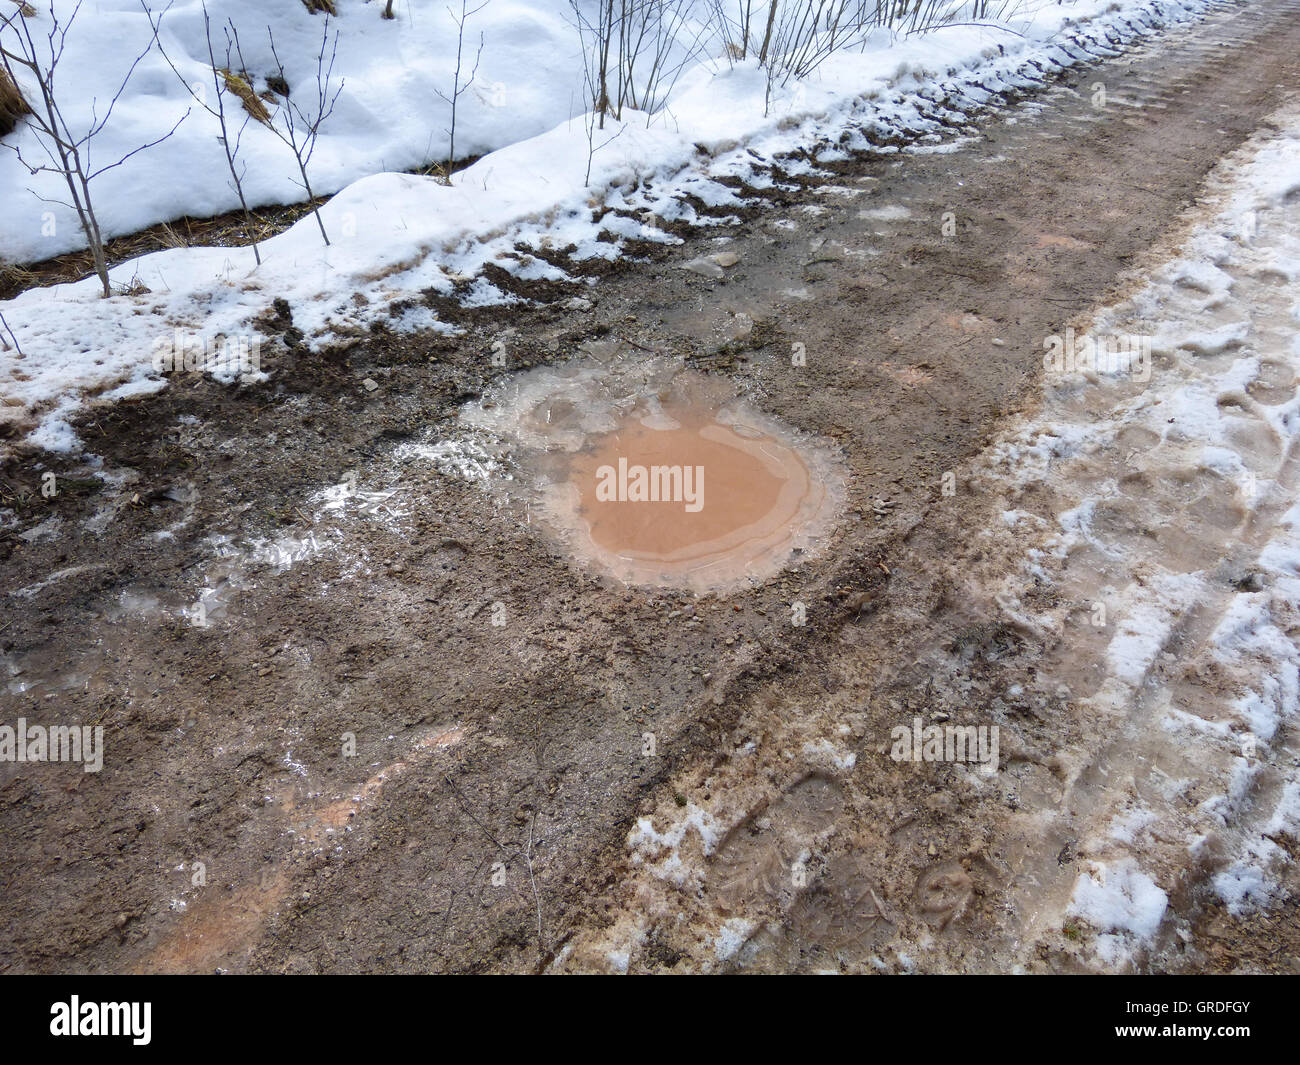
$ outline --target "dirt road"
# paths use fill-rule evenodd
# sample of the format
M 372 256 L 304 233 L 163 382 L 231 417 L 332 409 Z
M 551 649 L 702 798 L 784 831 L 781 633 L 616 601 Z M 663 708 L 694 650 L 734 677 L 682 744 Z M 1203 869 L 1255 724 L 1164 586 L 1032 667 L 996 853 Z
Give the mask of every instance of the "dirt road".
M 279 347 L 270 384 L 236 393 L 196 377 L 79 426 L 102 466 L 78 469 L 22 452 L 2 471 L 21 522 L 4 533 L 0 644 L 10 671 L 2 718 L 105 726 L 104 770 L 0 764 L 0 874 L 6 971 L 464 971 L 880 968 L 971 971 L 1086 965 L 1059 914 L 1077 875 L 1078 828 L 1065 819 L 1046 836 L 1017 813 L 1054 806 L 1089 767 L 1105 766 L 1107 728 L 1085 715 L 1059 673 L 1091 650 L 998 613 L 977 532 L 996 527 L 1002 502 L 968 471 L 1003 426 L 1037 408 L 1044 338 L 1133 289 L 1126 272 L 1171 249 L 1195 218 L 1206 173 L 1253 134 L 1300 84 L 1300 1 L 1225 5 L 1201 23 L 1054 81 L 1007 109 L 945 118 L 966 141 L 901 155 L 816 145 L 740 212 L 739 223 L 678 229 L 686 243 L 612 266 L 593 289 L 493 277 L 540 305 L 457 310 L 463 336 L 362 335 L 316 355 L 297 344 L 288 306 L 271 309 L 262 325 Z M 497 462 L 455 418 L 461 404 L 494 402 L 520 371 L 564 362 L 633 363 L 654 353 L 722 379 L 753 406 L 837 453 L 847 478 L 841 518 L 819 549 L 758 588 L 718 595 L 618 586 L 574 564 L 512 496 L 483 489 Z M 896 724 L 993 707 L 1018 776 L 1002 788 L 965 785 L 952 765 L 899 766 L 879 754 Z M 1297 934 L 1294 905 L 1240 920 L 1205 906 L 1189 881 L 1186 905 L 1197 967 L 1290 966 Z M 716 278 L 681 267 L 722 250 L 737 258 Z M 1176 969 L 1177 960 L 1152 948 L 1136 964 Z M 52 500 L 39 495 L 46 468 L 65 486 Z

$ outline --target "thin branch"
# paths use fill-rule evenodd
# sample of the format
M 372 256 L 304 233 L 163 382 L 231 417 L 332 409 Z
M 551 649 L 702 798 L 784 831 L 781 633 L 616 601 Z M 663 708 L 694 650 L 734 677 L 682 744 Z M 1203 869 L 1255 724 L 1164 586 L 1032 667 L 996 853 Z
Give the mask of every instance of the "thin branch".
M 0 310 L 0 327 L 2 327 L 12 342 L 12 345 L 20 357 L 24 357 L 24 354 L 12 329 L 4 316 L 3 312 Z

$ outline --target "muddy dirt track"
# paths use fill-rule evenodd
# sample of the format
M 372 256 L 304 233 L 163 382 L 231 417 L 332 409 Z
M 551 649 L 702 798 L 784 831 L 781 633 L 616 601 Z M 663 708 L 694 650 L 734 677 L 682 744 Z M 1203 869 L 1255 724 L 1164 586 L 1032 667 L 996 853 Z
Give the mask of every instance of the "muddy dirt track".
M 104 410 L 78 427 L 102 467 L 72 467 L 16 447 L 0 475 L 22 522 L 1 541 L 0 649 L 9 668 L 2 717 L 105 726 L 104 771 L 0 764 L 0 969 L 11 972 L 702 970 L 722 964 L 704 933 L 720 921 L 751 942 L 744 969 L 905 968 L 908 955 L 932 972 L 1072 968 L 1069 942 L 1021 943 L 1033 909 L 1019 873 L 1072 878 L 1069 837 L 1028 839 L 1012 822 L 1017 805 L 1049 801 L 1027 784 L 1019 798 L 952 788 L 949 766 L 906 772 L 874 754 L 892 725 L 917 713 L 996 704 L 1018 720 L 1021 761 L 1043 765 L 1081 736 L 1068 691 L 1033 683 L 1040 665 L 1061 651 L 970 600 L 955 573 L 988 514 L 977 494 L 942 489 L 1008 418 L 1036 402 L 1043 338 L 1127 290 L 1126 272 L 1177 238 L 1208 171 L 1300 87 L 1300 1 L 1224 5 L 1204 20 L 1048 83 L 1012 106 L 953 121 L 961 148 L 896 156 L 867 151 L 817 165 L 833 176 L 787 174 L 734 224 L 679 230 L 686 243 L 611 266 L 594 289 L 492 278 L 538 304 L 456 314 L 463 336 L 364 334 L 313 354 L 300 344 L 287 304 L 267 309 L 270 383 L 238 391 L 180 376 L 162 394 Z M 842 517 L 826 543 L 755 589 L 708 595 L 617 586 L 572 561 L 511 506 L 437 462 L 413 460 L 401 448 L 454 436 L 455 413 L 527 369 L 570 361 L 630 363 L 655 353 L 724 379 L 755 407 L 838 452 L 848 479 Z M 699 808 L 720 819 L 701 883 L 675 896 L 662 879 L 648 886 L 627 840 L 638 819 Z M 1288 968 L 1298 936 L 1294 902 L 1248 922 L 1196 911 L 1214 941 L 1189 966 Z M 681 266 L 724 249 L 738 258 L 718 279 Z M 40 497 L 40 471 L 53 468 L 66 488 L 53 500 Z M 784 870 L 811 849 L 814 875 L 791 883 Z M 318 492 L 343 483 L 349 504 L 322 510 Z

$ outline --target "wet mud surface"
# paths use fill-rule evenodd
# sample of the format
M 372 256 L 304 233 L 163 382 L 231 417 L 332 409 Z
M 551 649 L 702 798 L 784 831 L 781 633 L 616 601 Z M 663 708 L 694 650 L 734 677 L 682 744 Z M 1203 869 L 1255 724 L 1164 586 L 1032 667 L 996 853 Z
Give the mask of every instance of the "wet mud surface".
M 974 118 L 962 149 L 896 156 L 846 152 L 817 175 L 792 176 L 735 224 L 698 227 L 679 247 L 638 249 L 644 260 L 602 265 L 600 284 L 526 294 L 549 303 L 456 311 L 463 335 L 360 334 L 317 354 L 300 346 L 288 306 L 267 308 L 270 383 L 237 391 L 181 374 L 161 394 L 94 413 L 78 426 L 95 468 L 17 449 L 0 472 L 1 501 L 21 518 L 0 540 L 3 718 L 104 725 L 105 767 L 0 765 L 0 969 L 7 971 L 515 971 L 706 967 L 688 927 L 701 908 L 726 915 L 752 969 L 866 968 L 888 943 L 930 943 L 929 969 L 996 969 L 1012 948 L 1015 870 L 1068 865 L 1069 838 L 1020 849 L 1005 827 L 1017 807 L 1052 801 L 1052 752 L 1080 734 L 1067 697 L 1033 685 L 1047 642 L 966 602 L 947 563 L 979 564 L 967 541 L 988 515 L 977 497 L 943 495 L 944 480 L 1036 399 L 1043 338 L 1128 287 L 1124 272 L 1178 228 L 1211 166 L 1252 133 L 1300 79 L 1300 8 L 1284 2 L 1227 9 L 1163 42 L 1069 75 L 1014 106 Z M 832 455 L 844 489 L 816 545 L 759 580 L 712 590 L 621 585 L 605 567 L 582 564 L 530 509 L 487 485 L 533 476 L 517 442 L 492 443 L 462 412 L 494 401 L 533 368 L 664 362 L 707 377 L 787 433 Z M 997 702 L 1024 724 L 1010 760 L 1043 768 L 1013 793 L 963 790 L 953 767 L 900 768 L 874 754 L 888 722 Z M 627 848 L 640 818 L 702 806 L 725 785 L 735 816 L 713 825 L 703 884 L 675 896 L 639 891 L 634 873 L 657 852 Z M 1278 964 L 1257 938 L 1295 943 L 1294 923 L 1259 929 L 1215 913 L 1215 965 Z M 627 911 L 651 915 L 654 931 L 618 939 Z M 824 743 L 819 714 L 841 712 L 837 746 Z M 1114 103 L 1095 109 L 1089 87 L 1100 80 Z M 45 471 L 63 486 L 53 499 L 40 495 Z M 683 267 L 710 255 L 722 274 Z M 620 547 L 618 527 L 594 538 Z

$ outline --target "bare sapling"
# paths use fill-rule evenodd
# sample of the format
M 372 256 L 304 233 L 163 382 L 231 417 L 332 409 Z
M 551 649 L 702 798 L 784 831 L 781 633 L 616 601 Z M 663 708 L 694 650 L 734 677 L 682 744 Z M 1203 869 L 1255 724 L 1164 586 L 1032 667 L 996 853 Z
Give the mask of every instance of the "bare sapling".
M 51 2 L 44 14 L 49 22 L 48 32 L 32 31 L 38 15 L 26 4 L 9 15 L 0 14 L 0 62 L 9 78 L 32 93 L 32 107 L 26 120 L 46 158 L 45 162 L 27 159 L 18 143 L 5 143 L 32 176 L 44 173 L 59 175 L 67 186 L 70 200 L 51 199 L 29 189 L 42 202 L 58 204 L 75 212 L 88 245 L 104 298 L 112 295 L 104 241 L 91 194 L 92 183 L 103 174 L 125 164 L 131 157 L 168 139 L 190 113 L 189 108 L 164 135 L 132 149 L 108 164 L 96 166 L 92 155 L 96 139 L 107 126 L 138 65 L 152 49 L 153 39 L 132 61 L 102 116 L 96 101 L 92 101 L 91 116 L 84 132 L 74 132 L 63 111 L 57 87 L 57 70 L 66 50 L 67 36 L 83 3 L 79 1 L 65 21 L 60 19 Z
M 300 175 L 300 183 L 310 203 L 315 200 L 308 173 L 308 167 L 316 146 L 322 125 L 332 114 L 345 82 L 341 80 L 333 86 L 333 72 L 337 55 L 338 33 L 334 32 L 331 40 L 328 14 L 324 23 L 321 47 L 317 57 L 315 99 L 304 109 L 294 97 L 288 97 L 270 127 L 275 134 L 293 153 Z M 288 84 L 284 67 L 276 50 L 274 36 L 269 25 L 267 30 L 272 54 L 281 83 Z M 318 207 L 313 205 L 313 212 L 325 244 L 331 243 Z M 242 67 L 243 57 L 237 33 L 232 24 L 228 30 Z
M 695 0 L 597 0 L 593 20 L 583 0 L 569 0 L 584 53 L 584 81 L 599 128 L 603 130 L 606 116 L 621 121 L 624 106 L 651 114 L 661 109 L 683 71 L 706 56 L 713 28 L 710 21 L 695 18 Z M 723 21 L 723 37 L 728 36 L 727 21 L 715 6 L 714 15 Z M 739 47 L 729 46 L 728 54 L 734 56 Z
M 468 0 L 461 0 L 459 15 L 452 8 L 447 8 L 448 13 L 457 26 L 457 40 L 456 63 L 450 97 L 435 87 L 435 93 L 450 105 L 449 143 L 447 171 L 448 179 L 456 161 L 455 144 L 457 124 L 458 100 L 474 83 L 484 47 L 484 39 L 481 32 L 473 66 L 466 80 L 462 81 L 463 70 L 465 28 L 469 19 L 487 6 L 487 0 L 472 9 L 468 9 Z
M 712 25 L 715 26 L 723 44 L 725 56 L 730 63 L 747 60 L 750 44 L 754 0 L 708 0 L 708 11 Z M 729 5 L 734 1 L 736 9 L 734 17 L 729 13 Z
M 621 119 L 623 106 L 651 114 L 663 105 L 683 71 L 706 54 L 708 24 L 694 20 L 694 0 L 620 0 L 616 80 L 615 117 Z
M 205 34 L 213 85 L 212 102 L 209 101 L 205 82 L 191 82 L 176 66 L 162 45 L 160 34 L 163 17 L 171 7 L 171 2 L 155 20 L 148 6 L 141 0 L 145 12 L 149 19 L 160 54 L 196 102 L 219 123 L 220 139 L 231 176 L 233 189 L 238 197 L 250 233 L 256 233 L 257 221 L 248 204 L 243 189 L 243 182 L 248 166 L 238 161 L 243 135 L 252 115 L 245 111 L 243 120 L 232 140 L 226 106 L 227 84 L 217 63 L 212 39 L 210 18 L 205 2 L 202 6 Z M 254 238 L 251 243 L 256 263 L 261 264 L 259 242 Z M 231 46 L 228 34 L 225 71 L 231 69 Z
M 587 17 L 580 0 L 569 0 L 582 48 L 584 60 L 584 84 L 591 100 L 591 109 L 597 117 L 598 128 L 603 130 L 605 119 L 611 108 L 611 98 L 609 90 L 609 68 L 610 52 L 616 31 L 618 17 L 615 7 L 615 0 L 597 0 L 595 24 Z
M 583 186 L 589 185 L 595 154 L 621 135 L 625 127 L 620 124 L 619 128 L 601 143 L 596 143 L 596 133 L 598 129 L 603 130 L 603 117 L 596 109 L 584 113 L 584 126 L 587 143 L 587 157 Z M 589 67 L 585 73 L 586 86 L 590 94 L 592 90 L 592 72 Z

